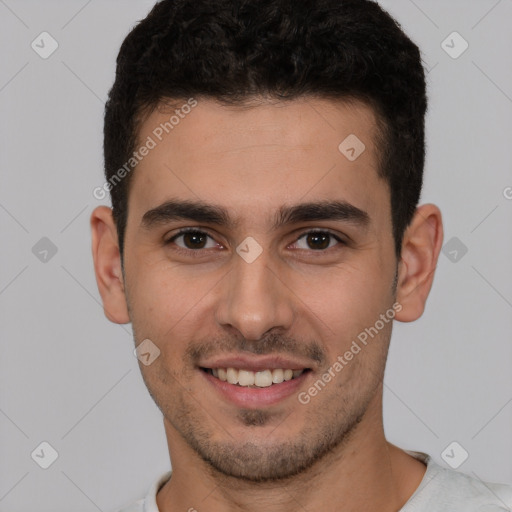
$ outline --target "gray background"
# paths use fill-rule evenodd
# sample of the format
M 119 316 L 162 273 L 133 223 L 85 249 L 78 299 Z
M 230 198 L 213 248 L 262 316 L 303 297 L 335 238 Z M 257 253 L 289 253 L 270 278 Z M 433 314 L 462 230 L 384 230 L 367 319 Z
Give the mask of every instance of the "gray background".
M 107 92 L 113 81 L 116 52 L 129 29 L 148 12 L 154 0 L 0 1 L 0 99 L 1 171 L 0 218 L 2 237 L 0 273 L 1 343 L 0 372 L 0 512 L 112 510 L 142 495 L 156 476 L 170 467 L 161 418 L 142 381 L 133 349 L 130 326 L 113 325 L 104 317 L 93 273 L 90 244 L 89 215 L 98 202 L 91 191 L 102 184 L 102 115 Z M 428 74 L 430 108 L 427 122 L 428 154 L 423 202 L 435 202 L 444 213 L 445 243 L 456 237 L 440 257 L 434 284 L 423 318 L 413 324 L 396 323 L 385 382 L 384 414 L 387 437 L 402 448 L 425 451 L 446 467 L 441 453 L 455 440 L 470 454 L 459 470 L 487 481 L 512 482 L 512 314 L 512 187 L 512 64 L 512 0 L 480 0 L 466 1 L 387 0 L 380 2 L 393 14 L 422 49 Z M 43 30 L 49 32 L 60 46 L 48 59 L 41 58 L 30 46 Z M 47 469 L 40 468 L 30 455 L 45 440 L 58 452 L 58 459 Z M 450 57 L 441 44 L 455 30 L 470 44 L 459 58 Z M 444 44 L 452 54 L 462 49 L 462 40 L 450 38 Z M 58 252 L 43 253 L 48 246 L 47 236 Z M 461 458 L 462 449 L 456 446 L 451 459 Z

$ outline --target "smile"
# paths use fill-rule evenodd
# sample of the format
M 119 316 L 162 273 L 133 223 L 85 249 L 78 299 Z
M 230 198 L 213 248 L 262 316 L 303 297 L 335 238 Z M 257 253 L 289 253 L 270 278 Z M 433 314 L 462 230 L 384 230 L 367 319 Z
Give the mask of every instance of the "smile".
M 309 369 L 293 369 L 266 369 L 259 371 L 253 371 L 229 367 L 227 368 L 202 368 L 202 370 L 223 382 L 242 387 L 257 387 L 261 388 L 268 387 L 288 381 L 292 380 L 300 376 L 305 372 L 309 371 Z

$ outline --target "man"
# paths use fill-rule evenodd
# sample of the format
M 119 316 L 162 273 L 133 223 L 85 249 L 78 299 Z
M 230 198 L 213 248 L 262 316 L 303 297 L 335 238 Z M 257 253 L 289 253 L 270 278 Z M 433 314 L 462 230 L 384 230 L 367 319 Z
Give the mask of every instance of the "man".
M 163 0 L 127 36 L 118 55 L 116 79 L 106 107 L 104 148 L 107 183 L 114 208 L 95 208 L 91 219 L 96 277 L 107 317 L 115 323 L 132 323 L 142 374 L 150 393 L 163 414 L 172 470 L 156 481 L 145 498 L 124 511 L 326 510 L 331 511 L 497 511 L 512 506 L 512 487 L 483 482 L 437 465 L 427 454 L 402 450 L 385 439 L 382 420 L 383 377 L 393 321 L 411 322 L 421 317 L 432 283 L 443 236 L 441 213 L 434 204 L 419 205 L 424 159 L 425 80 L 418 49 L 377 3 L 365 0 L 252 0 Z

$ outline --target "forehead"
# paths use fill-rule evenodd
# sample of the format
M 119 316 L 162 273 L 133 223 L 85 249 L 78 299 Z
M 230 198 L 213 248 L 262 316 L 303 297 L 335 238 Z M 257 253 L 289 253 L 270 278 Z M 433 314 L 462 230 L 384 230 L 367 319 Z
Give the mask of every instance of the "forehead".
M 130 189 L 129 210 L 141 218 L 145 211 L 166 201 L 172 196 L 224 205 L 236 213 L 256 217 L 262 223 L 263 209 L 276 210 L 284 203 L 310 202 L 317 200 L 344 200 L 379 216 L 379 207 L 389 209 L 388 185 L 377 175 L 378 150 L 376 146 L 377 126 L 374 111 L 364 103 L 307 98 L 283 101 L 256 101 L 248 106 L 224 106 L 213 100 L 197 98 L 195 107 L 187 108 L 187 99 L 156 108 L 141 124 L 138 136 L 138 147 L 148 143 L 153 147 L 138 164 L 134 172 Z

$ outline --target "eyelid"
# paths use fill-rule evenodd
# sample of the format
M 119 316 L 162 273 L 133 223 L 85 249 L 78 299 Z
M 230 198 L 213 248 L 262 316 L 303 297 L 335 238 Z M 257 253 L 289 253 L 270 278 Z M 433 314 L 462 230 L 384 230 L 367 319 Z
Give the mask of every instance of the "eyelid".
M 301 234 L 297 237 L 297 239 L 311 233 L 323 233 L 328 234 L 343 241 L 342 236 L 338 233 L 328 228 L 321 228 L 317 227 L 315 228 L 308 229 L 305 231 L 299 230 Z

